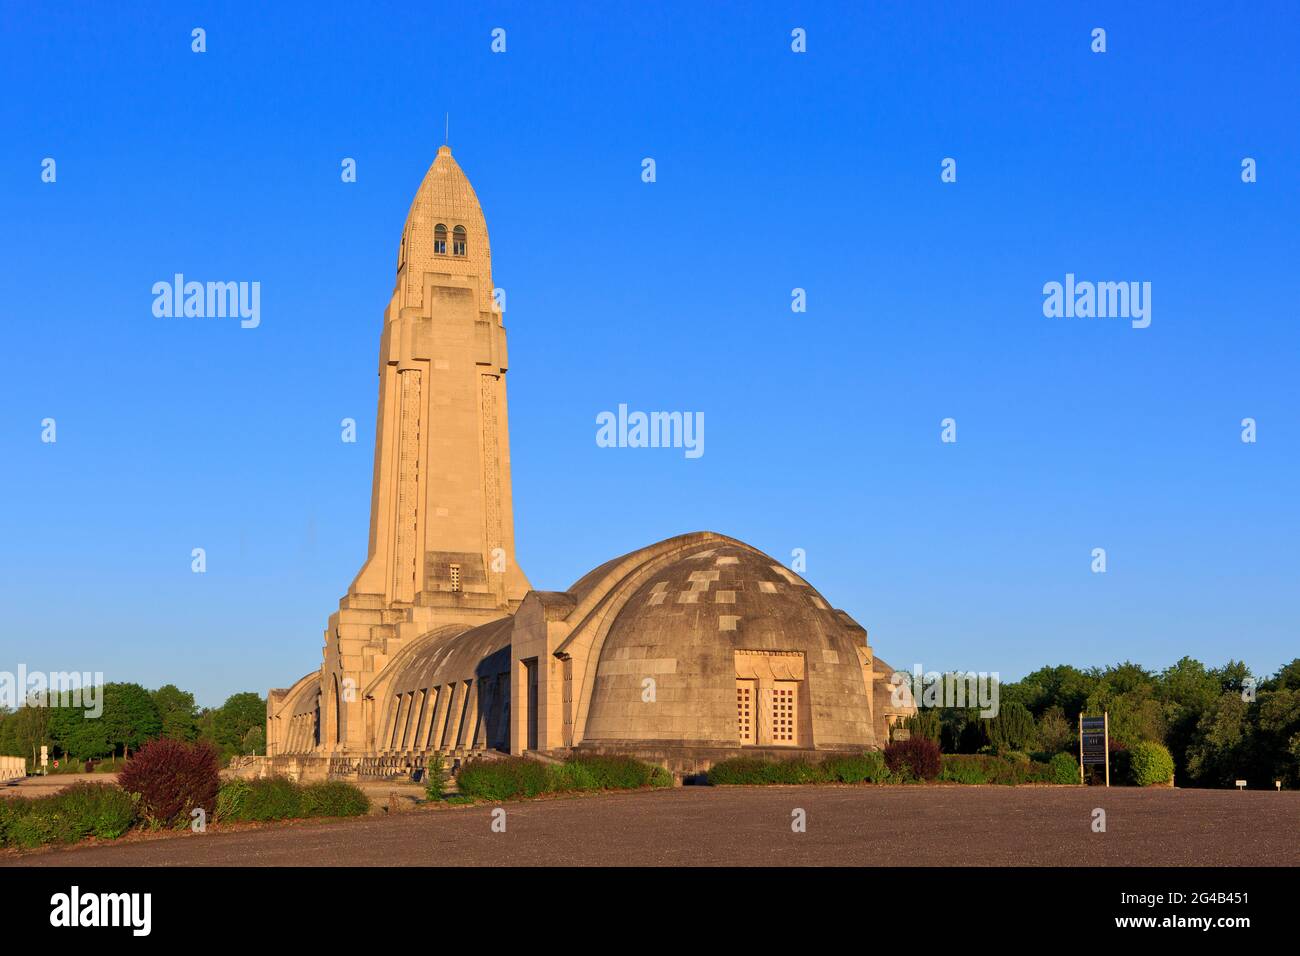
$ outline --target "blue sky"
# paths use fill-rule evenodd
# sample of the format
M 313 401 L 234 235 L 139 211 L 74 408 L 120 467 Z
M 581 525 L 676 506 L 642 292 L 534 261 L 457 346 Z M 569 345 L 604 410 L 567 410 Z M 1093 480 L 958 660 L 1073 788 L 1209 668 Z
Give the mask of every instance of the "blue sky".
M 450 120 L 451 146 L 484 203 L 498 285 L 508 290 L 509 388 L 518 558 L 536 588 L 561 589 L 607 558 L 686 530 L 721 530 L 785 560 L 803 547 L 810 581 L 867 627 L 878 653 L 897 666 L 991 670 L 1011 679 L 1044 664 L 1243 659 L 1262 674 L 1300 654 L 1297 264 L 1300 259 L 1300 17 L 1290 5 L 1189 3 L 1174 17 L 1115 4 L 589 5 L 125 5 L 117 15 L 4 2 L 0 57 L 0 315 L 6 335 L 0 354 L 0 670 L 103 670 L 107 679 L 183 685 L 209 705 L 236 691 L 286 685 L 319 664 L 322 627 L 366 554 L 378 339 L 405 212 Z M 174 275 L 262 283 L 262 326 L 153 317 L 151 285 Z M 707 452 L 597 448 L 594 416 L 617 407 L 705 412 Z M 1044 318 L 1042 286 L 1070 272 L 1082 279 L 1152 283 L 1152 322 Z M 342 417 L 358 420 L 357 444 L 338 440 Z M 191 548 L 207 549 L 208 573 L 190 573 Z M 340 182 L 341 158 L 357 159 L 358 182 Z M 190 52 L 191 28 L 207 29 L 207 53 Z M 957 159 L 958 182 L 940 183 L 942 158 Z M 807 29 L 808 53 L 790 51 L 792 28 Z M 1107 29 L 1107 53 L 1090 52 L 1092 28 Z M 1241 182 L 1242 158 L 1257 159 L 1258 183 Z M 1258 420 L 1258 442 L 1240 441 L 1242 418 Z M 807 289 L 808 312 L 791 312 L 792 288 Z M 957 420 L 957 443 L 939 441 L 943 418 Z M 1094 547 L 1107 549 L 1107 573 L 1090 572 Z M 42 158 L 57 160 L 57 182 L 41 183 Z M 57 420 L 57 443 L 40 442 L 45 417 Z M 641 182 L 642 158 L 656 159 L 657 182 Z M 506 53 L 489 50 L 494 27 L 506 29 Z

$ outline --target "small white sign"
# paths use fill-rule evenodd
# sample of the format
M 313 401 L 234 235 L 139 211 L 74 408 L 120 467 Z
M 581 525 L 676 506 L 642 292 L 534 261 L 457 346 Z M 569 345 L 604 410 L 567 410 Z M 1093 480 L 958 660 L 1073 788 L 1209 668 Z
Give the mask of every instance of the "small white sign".
M 43 768 L 48 766 L 48 745 L 41 745 L 40 761 Z
M 1247 780 L 1236 780 L 1235 783 L 1239 790 L 1244 790 L 1247 784 Z

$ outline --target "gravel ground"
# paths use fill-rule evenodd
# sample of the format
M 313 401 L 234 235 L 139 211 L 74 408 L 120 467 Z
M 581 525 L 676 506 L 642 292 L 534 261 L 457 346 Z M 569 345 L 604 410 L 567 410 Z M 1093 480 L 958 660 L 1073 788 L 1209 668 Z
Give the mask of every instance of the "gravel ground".
M 430 809 L 350 820 L 302 822 L 251 829 L 125 841 L 115 844 L 0 856 L 0 865 L 65 866 L 364 866 L 831 865 L 1300 866 L 1300 793 L 1118 788 L 896 787 L 791 787 L 684 788 L 505 803 L 506 832 L 492 832 L 493 805 Z M 794 809 L 806 812 L 806 833 L 791 832 Z M 1095 807 L 1106 811 L 1106 833 L 1091 830 Z

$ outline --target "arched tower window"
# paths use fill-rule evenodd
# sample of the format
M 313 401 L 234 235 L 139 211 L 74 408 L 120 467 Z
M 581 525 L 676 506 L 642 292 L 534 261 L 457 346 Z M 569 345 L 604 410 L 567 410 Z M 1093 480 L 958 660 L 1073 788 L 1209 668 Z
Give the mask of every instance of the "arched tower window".
M 434 250 L 435 254 L 444 255 L 447 253 L 447 227 L 440 223 L 435 227 L 434 246 Z
M 453 254 L 456 256 L 467 256 L 467 234 L 464 226 L 456 226 L 453 233 Z

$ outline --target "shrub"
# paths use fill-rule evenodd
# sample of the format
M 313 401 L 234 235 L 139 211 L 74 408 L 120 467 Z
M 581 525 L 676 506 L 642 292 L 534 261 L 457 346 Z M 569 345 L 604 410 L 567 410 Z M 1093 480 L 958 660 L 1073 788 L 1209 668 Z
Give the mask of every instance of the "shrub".
M 303 788 L 284 777 L 274 776 L 248 781 L 248 791 L 244 795 L 236 815 L 229 818 L 250 821 L 265 821 L 287 819 L 303 816 Z
M 1078 784 L 1080 780 L 1079 775 L 1079 764 L 1071 754 L 1062 752 L 1055 753 L 1048 763 L 1050 779 L 1052 783 L 1061 784 Z
M 878 784 L 887 782 L 891 776 L 882 754 L 876 750 L 859 755 L 826 757 L 822 763 L 822 769 L 829 780 L 850 784 L 867 783 Z
M 921 780 L 931 780 L 937 778 L 941 769 L 941 756 L 938 744 L 926 737 L 912 737 L 906 740 L 896 741 L 889 744 L 884 751 L 884 759 L 891 773 L 896 776 L 908 776 Z
M 1172 781 L 1175 767 L 1173 759 L 1167 748 L 1160 743 L 1145 741 L 1137 744 L 1129 750 L 1129 776 L 1135 786 L 1145 786 L 1166 784 Z
M 1028 750 L 1032 748 L 1037 735 L 1033 714 L 1021 703 L 1013 701 L 1001 706 L 997 715 L 989 721 L 986 730 L 990 742 L 999 752 Z
M 909 732 L 911 736 L 925 736 L 939 744 L 942 731 L 941 719 L 939 712 L 933 709 L 923 709 L 905 719 L 904 726 Z
M 359 816 L 367 814 L 372 803 L 362 790 L 353 784 L 341 781 L 325 781 L 302 786 L 301 801 L 301 814 L 307 817 L 332 817 Z
M 10 817 L 6 827 L 6 844 L 22 848 L 33 848 L 61 841 L 62 835 L 59 818 L 51 803 L 53 797 L 31 800 L 13 800 L 14 807 L 9 808 Z
M 1126 781 L 1131 779 L 1131 752 L 1121 743 L 1111 738 L 1108 749 L 1110 772 L 1113 780 Z
M 127 831 L 135 820 L 135 800 L 118 786 L 80 782 L 54 795 L 33 799 L 24 798 L 0 800 L 0 844 L 31 848 L 53 843 L 72 843 L 91 835 L 106 839 L 115 839 Z
M 446 770 L 443 756 L 439 753 L 435 752 L 429 759 L 426 765 L 426 775 L 425 788 L 427 800 L 441 800 L 445 797 L 446 781 Z
M 514 757 L 505 759 L 473 758 L 465 762 L 458 777 L 458 788 L 463 795 L 481 799 L 497 801 L 518 797 L 531 797 L 546 791 L 551 778 L 547 764 L 525 758 Z
M 212 812 L 220 785 L 218 754 L 212 746 L 204 742 L 193 744 L 167 739 L 158 739 L 148 743 L 129 759 L 120 774 L 118 782 L 122 789 L 138 796 L 138 811 L 142 819 L 153 826 L 183 826 L 189 823 L 191 811 L 198 807 Z
M 216 820 L 236 820 L 241 819 L 248 795 L 252 791 L 249 781 L 242 779 L 232 779 L 222 784 L 218 792 L 216 803 Z
M 88 836 L 94 836 L 105 839 L 115 839 L 129 830 L 136 816 L 136 805 L 130 794 L 116 785 L 79 782 L 50 798 L 63 825 L 66 842 L 73 842 Z
M 756 758 L 740 757 L 718 762 L 711 767 L 707 774 L 708 781 L 711 785 L 736 784 L 762 785 L 771 784 L 799 784 L 828 782 L 829 778 L 822 765 L 810 763 L 804 759 L 786 760 L 764 760 Z
M 628 757 L 592 755 L 576 757 L 563 764 L 547 764 L 524 758 L 496 759 L 471 759 L 462 768 L 457 781 L 462 796 L 491 800 L 536 796 L 541 793 L 673 786 L 673 776 L 663 768 Z
M 216 800 L 216 817 L 222 821 L 267 821 L 307 817 L 332 817 L 365 815 L 370 810 L 371 802 L 361 789 L 350 783 L 339 781 L 326 781 L 303 785 L 282 776 L 251 780 L 232 779 L 222 785 Z
M 988 759 L 977 755 L 943 755 L 942 760 L 942 770 L 940 776 L 941 781 L 973 785 L 991 783 L 990 776 L 985 765 Z
M 655 785 L 656 776 L 655 771 L 664 769 L 629 757 L 595 755 L 578 757 L 554 769 L 559 782 L 570 786 L 558 786 L 554 789 L 635 789 Z M 667 776 L 671 785 L 671 775 Z

